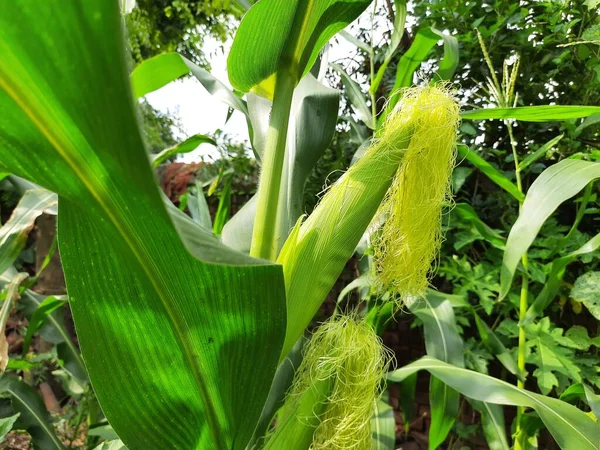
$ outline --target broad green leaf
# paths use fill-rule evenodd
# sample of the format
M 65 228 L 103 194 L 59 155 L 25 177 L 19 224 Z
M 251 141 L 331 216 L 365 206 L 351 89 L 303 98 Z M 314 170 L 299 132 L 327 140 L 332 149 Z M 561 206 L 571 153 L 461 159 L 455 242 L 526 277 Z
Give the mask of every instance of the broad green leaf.
M 23 355 L 27 354 L 33 336 L 48 317 L 52 313 L 66 304 L 66 300 L 50 296 L 45 299 L 38 307 L 30 318 L 29 323 L 23 345 Z
M 372 441 L 371 450 L 394 450 L 396 437 L 395 430 L 395 423 L 394 412 L 391 406 L 382 400 L 378 400 L 376 404 L 374 417 L 371 419 Z
M 304 188 L 308 177 L 327 148 L 333 136 L 337 122 L 337 114 L 339 106 L 339 91 L 321 85 L 312 75 L 307 75 L 296 88 L 292 104 L 280 194 L 278 229 L 278 246 L 281 247 L 294 224 L 304 211 Z M 256 208 L 256 195 L 224 226 L 222 239 L 225 244 L 244 253 L 249 253 Z M 253 94 L 248 94 L 248 101 L 251 120 L 254 131 L 253 146 L 261 158 L 269 124 L 269 116 L 271 109 L 271 102 Z
M 131 75 L 131 80 L 134 96 L 139 98 L 159 89 L 181 77 L 191 73 L 204 87 L 210 94 L 232 108 L 241 112 L 247 116 L 248 114 L 246 103 L 229 88 L 205 70 L 185 58 L 177 53 L 164 53 L 156 56 L 145 61 L 138 65 Z
M 464 345 L 457 328 L 453 309 L 448 301 L 437 298 L 426 298 L 420 299 L 412 299 L 406 303 L 409 310 L 422 320 L 424 327 L 424 337 L 427 354 L 432 357 L 460 367 L 464 367 Z M 459 412 L 460 402 L 460 396 L 455 390 L 435 377 L 431 377 L 430 384 L 431 426 L 429 432 L 429 448 L 433 450 L 438 448 L 445 441 L 455 422 Z
M 540 122 L 559 121 L 582 118 L 597 114 L 600 114 L 600 107 L 594 106 L 583 106 L 569 105 L 567 106 L 557 105 L 551 106 L 530 106 L 510 108 L 489 108 L 466 111 L 461 112 L 462 118 L 470 120 L 512 119 L 529 122 Z
M 450 365 L 430 357 L 426 356 L 415 362 L 392 372 L 388 376 L 389 381 L 401 381 L 411 374 L 421 370 L 426 370 L 454 388 L 462 394 L 473 399 L 489 403 L 518 406 L 533 408 L 538 414 L 560 447 L 564 450 L 598 450 L 600 441 L 600 427 L 585 413 L 565 402 L 528 391 L 487 375 Z
M 474 400 L 470 400 L 471 405 L 480 413 L 481 419 L 481 423 L 484 433 L 487 442 L 490 450 L 510 450 L 510 446 L 506 435 L 506 431 L 503 408 L 499 405 L 481 402 Z
M 5 375 L 0 378 L 0 395 L 9 397 L 14 410 L 19 416 L 12 429 L 25 430 L 31 435 L 33 445 L 35 450 L 64 450 L 65 448 L 56 434 L 49 414 L 46 409 L 42 399 L 31 387 L 21 380 Z
M 519 163 L 519 166 L 522 171 L 542 157 L 544 157 L 552 147 L 556 145 L 564 136 L 564 134 L 562 134 L 552 139 L 543 145 L 537 150 L 533 153 L 529 155 Z
M 14 424 L 21 414 L 19 413 L 13 415 L 8 417 L 0 418 L 0 442 L 3 442 L 6 436 L 13 428 Z
M 570 294 L 571 298 L 583 304 L 590 313 L 598 320 L 600 320 L 600 272 L 596 271 L 592 271 L 584 274 L 576 280 Z
M 28 275 L 27 273 L 18 273 L 8 284 L 6 287 L 6 294 L 1 308 L 0 309 L 0 330 L 5 330 L 10 314 L 14 308 L 17 301 L 20 298 L 19 291 L 20 284 L 27 279 Z M 8 362 L 8 343 L 4 331 L 0 335 L 0 374 L 5 372 Z
M 228 250 L 194 223 L 167 213 L 151 170 L 136 121 L 135 107 L 126 75 L 125 51 L 117 2 L 89 0 L 84 3 L 49 0 L 43 3 L 19 2 L 5 5 L 0 20 L 3 63 L 0 67 L 0 160 L 11 172 L 59 193 L 59 245 L 72 309 L 81 348 L 91 380 L 104 413 L 125 444 L 132 449 L 163 448 L 184 449 L 211 448 L 243 449 L 251 437 L 276 369 L 285 327 L 285 295 L 281 268 Z M 184 242 L 177 231 L 186 235 Z
M 554 212 L 559 205 L 579 192 L 589 183 L 600 176 L 600 163 L 577 160 L 564 160 L 547 169 L 536 179 L 529 189 L 521 210 L 519 217 L 510 232 L 506 245 L 501 272 L 501 299 L 507 295 L 520 259 L 526 252 L 534 240 L 546 219 Z
M 353 106 L 358 118 L 369 128 L 373 128 L 373 121 L 371 109 L 367 104 L 365 96 L 358 83 L 353 80 L 339 64 L 329 64 L 341 77 L 345 90 L 347 96 L 350 102 Z
M 211 137 L 201 134 L 197 134 L 188 138 L 182 142 L 176 145 L 166 149 L 155 155 L 151 166 L 156 167 L 171 158 L 181 154 L 185 154 L 193 151 L 197 149 L 199 145 L 206 143 L 210 144 L 216 147 L 217 143 Z
M 600 233 L 591 239 L 581 247 L 572 253 L 556 259 L 551 263 L 548 278 L 541 291 L 529 308 L 521 323 L 524 325 L 532 322 L 538 316 L 542 314 L 544 309 L 552 302 L 558 292 L 564 276 L 567 265 L 576 260 L 578 256 L 590 253 L 600 248 Z
M 316 60 L 321 49 L 335 34 L 343 29 L 361 14 L 372 0 L 262 0 L 253 6 L 243 18 L 238 29 L 228 59 L 228 74 L 233 87 L 243 92 L 247 92 L 253 89 L 272 99 L 274 88 L 275 75 L 283 70 L 296 84 L 309 71 Z
M 56 195 L 44 189 L 35 189 L 26 191 L 15 208 L 10 218 L 0 229 L 0 274 L 5 272 L 15 261 L 24 247 L 27 241 L 29 233 L 33 227 L 36 219 L 51 208 L 56 206 L 58 200 Z
M 507 178 L 498 170 L 476 153 L 472 151 L 465 145 L 457 145 L 457 151 L 460 157 L 466 159 L 485 174 L 490 180 L 510 194 L 519 201 L 524 201 L 524 195 L 519 191 L 518 187 Z
M 490 227 L 481 220 L 472 206 L 466 203 L 457 203 L 452 209 L 452 213 L 456 214 L 461 220 L 472 224 L 475 229 L 484 239 L 497 248 L 503 250 L 505 246 L 505 239 L 495 230 Z

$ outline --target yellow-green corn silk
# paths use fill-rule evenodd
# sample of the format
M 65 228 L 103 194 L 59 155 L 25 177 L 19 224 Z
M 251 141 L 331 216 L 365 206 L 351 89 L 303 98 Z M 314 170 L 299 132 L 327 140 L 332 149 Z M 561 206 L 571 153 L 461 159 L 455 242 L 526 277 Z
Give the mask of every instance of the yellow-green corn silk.
M 369 450 L 371 446 L 371 433 L 370 420 L 373 414 L 376 401 L 380 396 L 382 384 L 390 359 L 390 355 L 375 332 L 363 321 L 351 315 L 334 317 L 320 326 L 313 336 L 306 349 L 304 359 L 295 378 L 289 398 L 292 402 L 319 381 L 330 380 L 325 410 L 314 433 L 311 450 Z
M 397 174 L 380 209 L 386 221 L 374 243 L 374 254 L 376 279 L 380 287 L 388 289 L 402 298 L 423 295 L 428 285 L 431 265 L 437 258 L 442 239 L 441 218 L 443 206 L 451 201 L 451 175 L 455 160 L 456 133 L 460 121 L 459 108 L 450 90 L 443 85 L 407 89 L 388 121 L 382 140 L 397 127 L 402 127 L 409 123 L 413 126 L 413 134 Z

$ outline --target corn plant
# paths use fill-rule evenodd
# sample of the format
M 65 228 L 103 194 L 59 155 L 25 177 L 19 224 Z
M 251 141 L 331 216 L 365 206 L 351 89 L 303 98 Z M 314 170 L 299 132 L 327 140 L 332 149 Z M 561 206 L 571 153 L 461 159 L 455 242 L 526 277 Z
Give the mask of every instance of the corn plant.
M 249 9 L 239 27 L 228 61 L 230 82 L 236 90 L 247 94 L 244 100 L 179 54 L 160 55 L 137 68 L 129 81 L 118 1 L 18 0 L 0 7 L 2 63 L 0 73 L 0 169 L 58 194 L 58 244 L 85 369 L 104 414 L 124 444 L 130 449 L 371 448 L 371 419 L 379 414 L 378 396 L 386 379 L 400 382 L 420 370 L 432 372 L 440 389 L 454 390 L 485 405 L 504 404 L 534 408 L 563 449 L 600 448 L 600 428 L 587 414 L 565 403 L 431 357 L 387 373 L 391 359 L 368 321 L 357 312 L 332 318 L 315 333 L 284 402 L 286 358 L 302 343 L 304 332 L 375 217 L 383 217 L 375 271 L 381 287 L 395 293 L 386 307 L 396 310 L 404 302 L 416 308 L 425 298 L 430 266 L 439 248 L 441 209 L 447 198 L 460 112 L 449 86 L 440 83 L 397 93 L 379 118 L 373 106 L 369 123 L 375 134 L 361 158 L 333 185 L 309 217 L 302 217 L 298 200 L 309 172 L 331 138 L 336 122 L 338 93 L 321 85 L 310 73 L 323 46 L 370 5 L 369 0 L 261 0 Z M 160 196 L 139 131 L 134 100 L 189 71 L 231 107 L 247 114 L 253 134 L 253 148 L 262 165 L 257 197 L 214 236 Z M 600 111 L 596 108 L 497 108 L 463 113 L 463 118 L 583 117 Z M 3 310 L 8 310 L 24 277 L 11 277 Z M 40 426 L 44 448 L 63 448 L 48 426 Z M 18 380 L 3 376 L 3 389 L 18 403 Z M 403 2 L 398 2 L 395 42 L 403 27 Z M 396 87 L 408 86 L 414 68 L 408 67 Z M 431 30 L 422 37 L 431 50 L 439 35 Z M 449 78 L 456 61 L 448 61 L 439 78 Z M 514 256 L 506 263 L 508 280 L 514 273 Z M 382 78 L 373 72 L 375 87 Z

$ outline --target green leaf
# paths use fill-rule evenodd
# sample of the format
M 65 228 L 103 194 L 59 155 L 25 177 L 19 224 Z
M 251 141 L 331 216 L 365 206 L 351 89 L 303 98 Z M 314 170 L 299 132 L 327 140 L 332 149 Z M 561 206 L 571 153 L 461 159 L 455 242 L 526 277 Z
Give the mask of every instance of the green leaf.
M 3 442 L 6 436 L 13 428 L 15 422 L 20 416 L 20 412 L 11 416 L 7 417 L 0 418 L 0 442 Z
M 483 431 L 490 450 L 510 450 L 510 446 L 506 435 L 506 431 L 503 408 L 499 405 L 481 402 L 474 400 L 469 400 L 469 402 L 480 414 Z
M 247 92 L 253 89 L 271 99 L 274 88 L 274 75 L 283 70 L 297 83 L 303 76 L 307 74 L 316 60 L 321 49 L 335 34 L 343 29 L 361 14 L 372 0 L 262 0 L 253 6 L 243 18 L 238 29 L 228 59 L 228 74 L 233 87 L 243 92 Z
M 227 177 L 222 190 L 220 196 L 219 202 L 213 225 L 213 233 L 217 236 L 221 234 L 224 226 L 229 219 L 229 217 L 231 206 L 231 198 L 232 176 Z
M 0 393 L 10 395 L 13 409 L 20 415 L 13 428 L 26 430 L 31 435 L 33 444 L 35 450 L 64 450 L 65 448 L 57 436 L 53 427 L 51 418 L 45 407 L 42 399 L 29 385 L 18 379 L 5 375 L 0 378 Z
M 20 284 L 27 279 L 28 275 L 27 273 L 17 273 L 10 281 L 6 287 L 6 293 L 0 312 L 0 330 L 5 330 L 10 314 L 15 306 L 16 302 L 20 297 L 19 292 Z M 0 337 L 0 374 L 5 372 L 8 362 L 8 343 L 5 334 L 1 332 Z
M 137 98 L 143 97 L 149 93 L 157 90 L 183 76 L 191 73 L 204 87 L 210 94 L 232 108 L 241 112 L 247 116 L 248 114 L 246 103 L 229 88 L 205 70 L 185 58 L 177 53 L 165 53 L 156 56 L 145 61 L 138 65 L 131 75 L 131 82 L 134 95 Z
M 502 364 L 509 372 L 521 379 L 524 379 L 518 367 L 513 355 L 504 345 L 489 326 L 484 322 L 474 310 L 472 310 L 475 320 L 476 326 L 482 341 L 485 346 Z
M 202 183 L 198 180 L 195 181 L 195 190 L 188 193 L 188 207 L 191 216 L 196 223 L 205 230 L 208 231 L 212 230 L 212 221 L 209 208 L 206 199 L 204 195 Z
M 376 404 L 374 416 L 371 420 L 372 440 L 371 450 L 394 450 L 396 438 L 395 431 L 395 423 L 394 412 L 391 406 L 379 399 Z
M 573 406 L 559 400 L 543 396 L 520 388 L 489 376 L 447 364 L 427 356 L 409 365 L 391 372 L 388 376 L 389 381 L 401 381 L 411 374 L 421 370 L 427 370 L 434 376 L 439 378 L 467 397 L 488 403 L 518 406 L 533 408 L 538 414 L 560 447 L 564 450 L 597 450 L 600 439 L 600 427 L 586 414 Z
M 423 321 L 425 343 L 427 354 L 435 358 L 460 367 L 464 367 L 464 347 L 457 328 L 453 309 L 449 301 L 431 297 L 410 301 L 406 303 L 410 310 Z M 455 422 L 458 415 L 460 403 L 460 396 L 456 391 L 435 377 L 431 377 L 430 384 L 431 425 L 429 432 L 429 449 L 436 449 L 445 441 Z
M 495 230 L 490 227 L 481 220 L 471 205 L 464 203 L 458 203 L 452 208 L 452 212 L 458 216 L 463 221 L 470 222 L 481 236 L 496 248 L 503 250 L 505 246 L 505 239 Z
M 357 116 L 367 127 L 373 129 L 373 120 L 371 110 L 371 108 L 367 105 L 365 95 L 358 84 L 351 78 L 339 64 L 329 64 L 333 69 L 340 74 L 345 90 L 347 96 L 350 102 L 353 106 Z
M 485 174 L 488 178 L 511 195 L 520 202 L 524 200 L 524 195 L 519 190 L 517 186 L 508 179 L 498 170 L 476 153 L 472 151 L 465 145 L 457 145 L 457 151 L 460 157 L 466 159 Z
M 562 134 L 552 139 L 543 145 L 537 150 L 533 153 L 529 155 L 519 163 L 520 170 L 524 170 L 539 159 L 544 156 L 565 136 Z
M 292 104 L 280 194 L 278 225 L 278 247 L 282 246 L 292 227 L 303 212 L 304 204 L 304 190 L 307 179 L 331 141 L 337 122 L 337 114 L 339 106 L 339 91 L 325 87 L 311 75 L 307 75 L 296 87 Z M 225 244 L 244 253 L 249 253 L 256 208 L 256 195 L 224 226 L 222 238 Z M 272 103 L 253 94 L 248 94 L 250 115 L 254 131 L 253 146 L 261 158 L 269 125 L 269 116 Z
M 415 36 L 410 48 L 404 54 L 399 61 L 394 85 L 391 91 L 391 96 L 384 112 L 379 119 L 380 123 L 392 111 L 400 98 L 397 94 L 402 88 L 412 86 L 414 73 L 423 61 L 427 58 L 434 47 L 440 40 L 444 40 L 444 56 L 440 64 L 439 70 L 435 79 L 442 80 L 450 79 L 453 75 L 458 64 L 458 43 L 454 37 L 447 35 L 432 27 L 427 27 L 419 30 Z
M 596 319 L 600 320 L 600 272 L 596 271 L 592 271 L 584 274 L 577 278 L 571 291 L 570 296 L 575 300 L 582 303 Z
M 152 162 L 152 167 L 157 167 L 167 160 L 180 154 L 185 154 L 196 150 L 201 144 L 206 143 L 210 144 L 216 147 L 217 143 L 211 137 L 201 134 L 197 134 L 190 137 L 178 144 L 162 151 L 155 156 Z
M 512 119 L 529 122 L 540 122 L 559 121 L 583 118 L 600 113 L 600 107 L 594 106 L 582 106 L 570 105 L 566 106 L 556 105 L 551 106 L 530 106 L 510 108 L 490 108 L 465 111 L 461 112 L 462 118 L 470 120 Z
M 373 51 L 372 47 L 367 43 L 357 38 L 345 30 L 343 30 L 338 33 L 338 35 L 365 52 L 369 55 L 372 55 Z
M 49 0 L 42 3 L 7 3 L 0 18 L 0 48 L 4 49 L 0 73 L 0 160 L 10 171 L 58 193 L 60 198 L 58 240 L 75 324 L 89 375 L 104 413 L 125 444 L 132 449 L 163 448 L 183 449 L 212 448 L 243 449 L 251 437 L 276 370 L 285 328 L 285 294 L 282 268 L 230 251 L 192 222 L 167 213 L 151 170 L 136 121 L 136 113 L 126 75 L 125 46 L 120 31 L 121 20 L 116 2 L 89 0 L 84 3 Z
M 127 450 L 127 448 L 123 443 L 121 440 L 114 440 L 112 441 L 104 442 L 95 447 L 94 450 Z
M 459 63 L 459 47 L 457 39 L 454 36 L 446 34 L 432 27 L 431 30 L 443 40 L 444 50 L 444 55 L 439 65 L 437 73 L 436 72 L 434 80 L 450 80 L 454 75 Z
M 398 89 L 411 86 L 413 83 L 413 75 L 415 71 L 419 66 L 429 55 L 431 51 L 440 39 L 439 35 L 435 33 L 431 27 L 426 27 L 419 30 L 415 36 L 412 45 L 403 55 L 399 60 L 394 87 L 391 92 L 393 93 Z
M 64 362 L 64 366 L 71 373 L 80 380 L 87 380 L 87 374 L 79 351 L 73 343 L 61 317 L 57 311 L 45 317 L 47 318 L 38 330 L 41 337 L 48 342 L 57 345 L 57 352 L 59 356 Z M 30 320 L 38 308 L 48 297 L 40 295 L 26 288 L 21 294 L 21 298 L 20 303 L 23 307 L 23 311 L 26 317 Z M 13 268 L 0 275 L 0 286 L 6 286 L 17 275 L 17 271 Z
M 66 300 L 50 296 L 45 299 L 38 307 L 31 317 L 29 323 L 23 345 L 23 355 L 27 354 L 33 336 L 49 315 L 66 304 Z
M 395 9 L 394 16 L 394 21 L 392 33 L 390 38 L 390 42 L 388 46 L 382 63 L 378 70 L 374 80 L 371 81 L 370 92 L 376 94 L 382 81 L 388 66 L 400 44 L 405 30 L 407 11 L 406 0 L 394 0 Z M 373 51 L 371 48 L 371 55 Z
M 600 248 L 600 233 L 599 233 L 577 250 L 560 258 L 555 259 L 551 264 L 547 281 L 521 321 L 523 325 L 530 323 L 538 316 L 542 314 L 544 310 L 552 301 L 558 292 L 565 273 L 567 265 L 576 260 L 578 256 L 590 253 Z
M 564 160 L 547 169 L 536 179 L 529 189 L 518 218 L 511 230 L 508 238 L 504 255 L 501 273 L 501 290 L 500 297 L 504 298 L 508 293 L 519 261 L 533 242 L 546 219 L 554 212 L 559 205 L 579 192 L 590 182 L 600 176 L 600 163 L 577 160 Z
M 15 208 L 10 218 L 0 229 L 0 274 L 4 273 L 15 261 L 24 247 L 27 241 L 29 233 L 33 227 L 36 219 L 51 208 L 56 206 L 58 199 L 56 195 L 44 189 L 34 189 L 26 191 Z

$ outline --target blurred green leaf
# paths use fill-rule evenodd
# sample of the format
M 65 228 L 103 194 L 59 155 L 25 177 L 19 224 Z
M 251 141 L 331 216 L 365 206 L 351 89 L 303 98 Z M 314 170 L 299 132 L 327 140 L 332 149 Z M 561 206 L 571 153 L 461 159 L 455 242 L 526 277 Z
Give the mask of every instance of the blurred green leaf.
M 543 145 L 537 150 L 533 153 L 524 158 L 519 164 L 520 169 L 524 170 L 539 159 L 545 156 L 552 147 L 556 145 L 565 136 L 562 134 L 552 139 Z
M 483 431 L 490 450 L 510 450 L 510 446 L 506 435 L 506 431 L 503 408 L 501 406 L 490 403 L 485 403 L 470 399 L 469 402 L 480 414 Z
M 371 112 L 371 108 L 367 104 L 365 95 L 358 84 L 353 80 L 339 64 L 329 64 L 341 77 L 345 90 L 347 96 L 353 106 L 357 116 L 366 126 L 372 129 L 373 127 L 373 121 Z
M 31 435 L 33 445 L 35 450 L 65 450 L 64 446 L 56 435 L 50 415 L 47 411 L 42 399 L 29 385 L 18 379 L 5 375 L 0 378 L 0 394 L 8 395 L 10 397 L 12 406 L 14 410 L 19 416 L 12 429 L 25 430 Z
M 15 261 L 24 247 L 27 241 L 29 233 L 33 227 L 36 219 L 49 209 L 56 206 L 59 198 L 53 193 L 44 189 L 34 189 L 25 191 L 25 192 L 17 205 L 8 221 L 0 229 L 0 274 L 4 273 Z
M 232 176 L 226 178 L 223 188 L 220 194 L 218 207 L 216 212 L 212 230 L 214 234 L 218 236 L 221 235 L 224 226 L 229 219 L 230 212 L 231 206 L 231 200 Z
M 379 399 L 376 404 L 374 416 L 371 420 L 372 440 L 371 450 L 394 450 L 396 441 L 394 412 L 391 406 Z
M 459 203 L 453 206 L 452 212 L 457 215 L 463 221 L 471 223 L 476 230 L 480 233 L 482 237 L 495 247 L 499 249 L 503 250 L 505 246 L 505 239 L 495 230 L 491 228 L 481 220 L 471 205 L 464 203 Z
M 184 141 L 172 147 L 166 149 L 156 155 L 151 163 L 154 168 L 158 166 L 167 160 L 180 154 L 185 154 L 193 151 L 197 149 L 200 144 L 207 143 L 216 147 L 217 143 L 211 137 L 201 134 L 197 134 L 188 138 Z
M 474 310 L 471 310 L 475 319 L 476 326 L 482 341 L 485 346 L 502 364 L 507 370 L 518 378 L 524 379 L 517 365 L 517 362 L 512 354 L 504 345 L 489 326 L 484 322 Z
M 519 201 L 524 201 L 524 195 L 519 191 L 518 187 L 507 178 L 498 170 L 476 153 L 464 145 L 457 145 L 457 151 L 460 157 L 466 159 L 487 176 L 490 180 L 510 194 Z
M 21 413 L 18 413 L 11 416 L 7 417 L 0 418 L 0 442 L 3 442 L 6 436 L 13 428 L 14 424 L 19 417 Z
M 389 381 L 401 381 L 411 374 L 425 369 L 464 395 L 473 399 L 489 403 L 529 407 L 534 409 L 539 415 L 559 446 L 564 450 L 597 450 L 600 439 L 600 427 L 585 413 L 565 402 L 528 391 L 492 377 L 448 364 L 427 356 L 415 362 L 392 372 L 388 376 Z
M 33 336 L 49 315 L 66 304 L 66 300 L 50 296 L 45 299 L 37 308 L 29 320 L 29 323 L 23 345 L 23 355 L 27 354 Z

